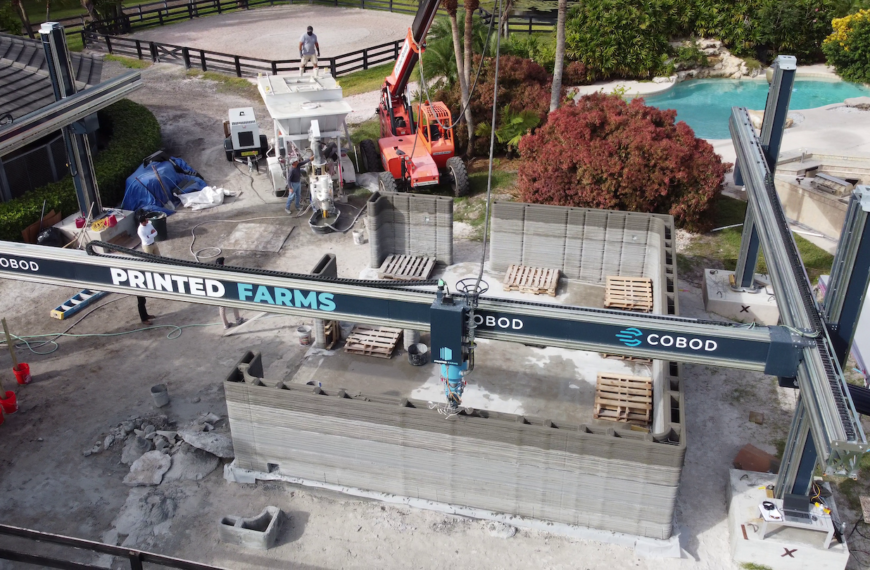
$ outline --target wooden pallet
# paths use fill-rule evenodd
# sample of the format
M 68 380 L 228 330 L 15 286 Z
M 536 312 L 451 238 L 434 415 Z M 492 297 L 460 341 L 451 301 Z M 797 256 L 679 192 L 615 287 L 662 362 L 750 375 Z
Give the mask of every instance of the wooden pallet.
M 339 321 L 326 321 L 324 326 L 325 340 L 325 344 L 324 348 L 330 351 L 341 338 L 341 331 Z
M 511 264 L 508 269 L 503 283 L 505 291 L 518 291 L 537 295 L 542 294 L 547 294 L 555 297 L 560 275 L 560 269 L 542 268 Z
M 652 280 L 648 278 L 606 276 L 606 283 L 604 307 L 643 312 L 651 312 L 653 308 L 652 285 Z
M 372 327 L 365 325 L 356 325 L 346 341 L 344 352 L 389 359 L 402 336 L 402 329 L 385 327 Z
M 611 359 L 616 359 L 638 364 L 651 365 L 652 363 L 652 359 L 640 357 L 635 357 L 604 353 L 600 353 L 601 357 Z
M 378 277 L 383 279 L 408 280 L 424 280 L 428 279 L 435 267 L 436 259 L 423 256 L 399 255 L 389 255 L 378 270 Z
M 643 426 L 648 426 L 651 422 L 653 389 L 651 378 L 607 373 L 599 373 L 597 379 L 594 419 L 622 422 Z

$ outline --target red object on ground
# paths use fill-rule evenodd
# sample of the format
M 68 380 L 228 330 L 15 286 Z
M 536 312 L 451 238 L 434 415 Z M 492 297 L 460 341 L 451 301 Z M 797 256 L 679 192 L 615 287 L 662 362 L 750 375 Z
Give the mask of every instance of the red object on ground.
M 29 366 L 27 363 L 19 363 L 18 366 L 13 368 L 13 372 L 15 376 L 17 382 L 21 385 L 29 384 L 32 379 Z
M 84 217 L 79 217 L 75 219 L 75 225 L 77 229 L 80 229 L 84 227 L 86 221 Z
M 2 425 L 4 421 L 4 414 L 1 410 L 0 412 L 0 425 Z
M 109 227 L 113 227 L 117 225 L 117 220 L 114 214 L 112 214 L 107 217 L 107 226 Z
M 11 391 L 7 391 L 0 399 L 0 407 L 2 407 L 2 411 L 8 414 L 15 413 L 18 409 L 17 399 L 15 393 Z
M 780 466 L 780 460 L 773 455 L 766 452 L 750 444 L 746 444 L 739 452 L 734 459 L 733 464 L 735 468 L 748 471 L 777 473 Z

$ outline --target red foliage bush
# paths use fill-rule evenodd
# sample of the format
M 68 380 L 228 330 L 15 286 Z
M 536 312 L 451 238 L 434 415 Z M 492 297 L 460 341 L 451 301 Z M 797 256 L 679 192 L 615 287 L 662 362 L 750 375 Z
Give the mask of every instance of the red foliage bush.
M 500 56 L 499 73 L 498 108 L 503 110 L 508 104 L 513 113 L 531 111 L 538 115 L 542 123 L 546 120 L 549 108 L 552 77 L 543 67 L 531 60 L 509 55 Z M 487 58 L 484 62 L 478 82 L 471 100 L 471 108 L 476 124 L 491 123 L 495 72 L 495 58 Z M 455 117 L 461 109 L 461 95 L 458 80 L 433 94 L 434 100 L 440 100 L 446 104 Z M 467 139 L 463 124 L 457 127 L 456 139 L 459 146 L 465 146 Z M 481 153 L 488 152 L 489 142 L 488 138 L 479 140 L 475 147 Z M 475 54 L 472 74 L 476 72 L 480 63 L 480 56 Z
M 518 174 L 523 201 L 534 203 L 622 210 L 673 215 L 678 225 L 692 231 L 708 230 L 713 222 L 711 213 L 727 168 L 706 141 L 695 138 L 693 130 L 683 122 L 675 123 L 676 113 L 646 106 L 640 98 L 627 103 L 617 96 L 598 93 L 581 98 L 576 105 L 565 105 L 550 115 L 546 125 L 521 140 Z
M 563 73 L 563 85 L 570 86 L 576 86 L 589 84 L 591 82 L 592 78 L 585 65 L 582 62 L 574 61 L 566 64 Z

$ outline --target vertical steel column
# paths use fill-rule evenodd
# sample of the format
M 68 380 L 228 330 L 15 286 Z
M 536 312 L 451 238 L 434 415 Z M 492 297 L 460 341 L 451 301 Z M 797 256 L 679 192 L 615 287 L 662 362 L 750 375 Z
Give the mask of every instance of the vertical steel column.
M 98 215 L 102 209 L 87 133 L 82 123 L 74 123 L 62 129 L 69 165 L 69 169 L 73 179 L 81 215 L 86 218 L 90 215 Z M 56 100 L 60 100 L 75 94 L 77 91 L 73 69 L 70 59 L 63 27 L 59 23 L 47 22 L 42 24 L 40 32 L 48 70 Z
M 783 454 L 783 461 L 780 467 L 775 488 L 776 498 L 782 498 L 787 494 L 807 494 L 809 490 L 818 455 L 812 438 L 810 434 L 810 427 L 803 398 L 799 397 L 787 440 L 786 447 Z
M 761 148 L 771 174 L 774 175 L 781 145 L 796 71 L 796 58 L 792 56 L 780 56 L 773 62 L 773 76 L 768 93 L 760 137 Z M 757 231 L 749 210 L 747 211 L 735 275 L 735 285 L 740 288 L 752 288 L 759 247 Z M 739 161 L 734 167 L 734 180 L 736 185 L 743 185 Z
M 870 186 L 857 186 L 852 195 L 837 249 L 827 293 L 823 305 L 823 316 L 835 354 L 841 366 L 844 367 L 850 351 L 870 280 L 870 229 L 867 224 L 870 207 Z

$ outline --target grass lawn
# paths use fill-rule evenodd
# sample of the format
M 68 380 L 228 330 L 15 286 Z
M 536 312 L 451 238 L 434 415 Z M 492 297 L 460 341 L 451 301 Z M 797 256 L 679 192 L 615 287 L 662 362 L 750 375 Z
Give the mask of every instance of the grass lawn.
M 228 93 L 237 95 L 254 100 L 260 100 L 260 95 L 256 86 L 246 79 L 220 73 L 208 71 L 204 72 L 194 69 L 187 71 L 187 76 L 191 78 L 209 80 L 217 83 L 217 91 L 221 93 Z
M 78 0 L 51 0 L 51 19 L 54 20 L 84 15 L 88 14 Z M 30 19 L 32 24 L 40 23 L 45 20 L 46 12 L 46 2 L 38 0 L 21 0 L 24 6 Z M 153 3 L 156 0 L 124 0 L 124 6 L 135 6 L 141 4 Z
M 110 54 L 106 54 L 104 57 L 105 60 L 117 62 L 123 66 L 130 69 L 144 69 L 149 67 L 153 64 L 147 60 L 143 60 Z
M 692 282 L 700 283 L 704 268 L 735 270 L 742 234 L 742 226 L 709 233 L 695 238 L 683 254 L 678 254 L 678 265 L 680 277 Z M 794 234 L 796 244 L 811 282 L 816 283 L 820 275 L 830 273 L 833 260 L 833 256 L 799 235 Z M 720 227 L 742 223 L 745 216 L 746 202 L 722 196 L 719 203 L 715 226 Z M 760 256 L 756 272 L 766 274 L 767 269 L 762 251 Z

